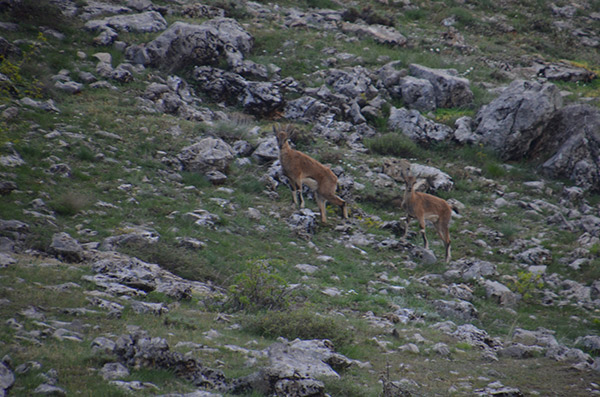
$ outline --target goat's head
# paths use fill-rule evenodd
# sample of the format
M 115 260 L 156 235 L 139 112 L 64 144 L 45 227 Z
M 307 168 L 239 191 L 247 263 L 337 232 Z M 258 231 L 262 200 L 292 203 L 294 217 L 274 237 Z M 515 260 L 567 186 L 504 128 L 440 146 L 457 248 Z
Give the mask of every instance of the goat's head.
M 416 182 L 416 178 L 413 175 L 411 171 L 411 164 L 408 160 L 404 159 L 399 159 L 398 163 L 400 174 L 404 180 L 408 183 L 408 178 L 413 178 Z
M 286 129 L 279 126 L 273 126 L 273 131 L 277 139 L 278 147 L 281 149 L 289 137 Z

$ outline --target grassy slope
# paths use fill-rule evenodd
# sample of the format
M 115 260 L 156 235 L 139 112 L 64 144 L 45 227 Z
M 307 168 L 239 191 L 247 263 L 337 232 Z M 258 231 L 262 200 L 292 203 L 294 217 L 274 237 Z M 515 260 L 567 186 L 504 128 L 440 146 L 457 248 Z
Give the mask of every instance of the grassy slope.
M 389 365 L 391 380 L 406 378 L 419 382 L 421 395 L 443 395 L 463 380 L 479 388 L 496 379 L 527 392 L 582 394 L 594 376 L 583 372 L 571 377 L 567 366 L 541 358 L 517 361 L 504 359 L 497 363 L 484 363 L 477 352 L 425 326 L 443 319 L 433 312 L 426 301 L 443 297 L 435 290 L 413 281 L 423 275 L 444 272 L 443 266 L 405 268 L 406 253 L 362 247 L 367 256 L 338 242 L 344 234 L 335 230 L 340 214 L 332 212 L 330 226 L 319 226 L 312 245 L 291 235 L 283 220 L 292 213 L 290 193 L 282 186 L 279 200 L 269 200 L 258 180 L 266 168 L 256 165 L 232 170 L 226 187 L 234 189 L 233 195 L 211 186 L 193 174 L 183 174 L 183 184 L 166 179 L 158 150 L 171 156 L 210 128 L 166 115 L 145 114 L 137 109 L 135 99 L 158 72 L 150 69 L 116 91 L 86 89 L 76 97 L 45 89 L 42 96 L 53 98 L 63 112 L 56 114 L 23 109 L 16 119 L 2 121 L 2 143 L 11 142 L 28 165 L 3 171 L 20 186 L 18 192 L 0 198 L 0 219 L 22 219 L 32 227 L 28 245 L 43 252 L 54 232 L 65 231 L 83 242 L 100 241 L 132 224 L 150 226 L 162 236 L 156 247 L 128 247 L 128 252 L 192 279 L 209 279 L 227 288 L 248 262 L 262 256 L 273 260 L 273 268 L 289 284 L 301 283 L 306 286 L 294 295 L 293 311 L 285 321 L 306 326 L 308 337 L 338 337 L 336 348 L 349 357 L 373 363 L 372 369 L 350 369 L 339 380 L 326 382 L 331 395 L 378 395 L 382 390 L 377 380 Z M 322 66 L 322 48 L 331 47 L 363 57 L 365 66 L 376 67 L 380 56 L 437 67 L 454 67 L 463 73 L 473 66 L 472 81 L 479 105 L 490 99 L 478 86 L 478 82 L 505 83 L 507 79 L 481 59 L 517 63 L 525 57 L 542 52 L 548 60 L 565 59 L 598 66 L 598 54 L 572 45 L 568 38 L 541 28 L 550 22 L 549 9 L 541 2 L 505 9 L 493 2 L 479 2 L 471 8 L 459 7 L 456 2 L 419 2 L 421 10 L 402 13 L 373 1 L 375 11 L 397 15 L 398 29 L 411 38 L 414 47 L 400 50 L 362 41 L 351 43 L 334 40 L 334 35 L 311 30 L 294 31 L 295 46 L 281 46 L 291 36 L 271 20 L 258 25 L 240 15 L 257 41 L 251 60 L 280 65 L 284 77 L 290 75 L 300 80 Z M 255 339 L 255 348 L 265 347 L 279 335 L 294 337 L 293 330 L 273 314 L 233 312 L 232 322 L 251 326 L 236 330 L 216 320 L 218 310 L 191 301 L 177 304 L 157 295 L 147 299 L 172 303 L 172 311 L 161 319 L 138 315 L 126 309 L 122 319 L 112 319 L 101 313 L 81 318 L 84 343 L 62 342 L 49 338 L 39 347 L 14 337 L 16 331 L 1 323 L 0 355 L 10 354 L 15 365 L 31 360 L 41 361 L 43 369 L 16 378 L 15 393 L 27 394 L 41 382 L 37 374 L 54 367 L 59 373 L 59 385 L 71 392 L 83 389 L 85 394 L 118 393 L 89 368 L 98 368 L 109 358 L 93 356 L 88 344 L 98 335 L 121 335 L 126 325 L 140 325 L 153 335 L 166 337 L 172 346 L 181 339 L 216 347 L 217 351 L 193 353 L 232 378 L 252 372 L 241 357 L 220 347 L 228 342 L 242 346 Z M 454 258 L 475 257 L 496 262 L 503 273 L 511 276 L 517 271 L 510 258 L 499 251 L 513 240 L 539 238 L 554 254 L 549 270 L 582 282 L 598 278 L 598 258 L 579 274 L 568 274 L 557 260 L 576 246 L 573 236 L 545 224 L 544 217 L 524 218 L 519 207 L 509 207 L 501 219 L 486 212 L 496 190 L 468 177 L 463 170 L 466 165 L 482 167 L 485 176 L 531 199 L 540 198 L 557 204 L 560 185 L 550 182 L 554 195 L 523 191 L 521 181 L 540 179 L 530 165 L 518 165 L 517 171 L 505 172 L 492 155 L 475 148 L 443 147 L 425 149 L 410 147 L 418 162 L 428 161 L 452 175 L 458 187 L 445 198 L 455 197 L 468 206 L 463 218 L 453 220 Z M 48 259 L 18 255 L 18 265 L 1 270 L 0 297 L 11 301 L 0 306 L 0 318 L 16 318 L 29 332 L 39 326 L 17 314 L 32 303 L 46 310 L 46 319 L 74 321 L 56 307 L 85 307 L 85 291 L 94 289 L 80 278 L 90 271 L 85 265 L 41 267 Z M 474 324 L 499 337 L 508 339 L 514 327 L 554 329 L 560 342 L 572 346 L 576 337 L 598 333 L 598 314 L 575 308 L 546 308 L 533 301 L 519 304 L 517 315 L 486 300 L 483 292 L 474 284 L 481 318 Z M 20 38 L 43 41 L 32 62 L 20 68 L 26 82 L 35 76 L 42 80 L 64 68 L 94 71 L 95 61 L 78 61 L 76 50 L 91 56 L 100 49 L 91 46 L 92 36 L 73 26 L 65 30 L 68 40 L 39 40 L 35 25 L 26 23 L 25 30 L 4 35 L 10 41 Z M 384 334 L 367 324 L 363 317 L 369 311 L 381 316 L 391 311 L 394 304 L 426 314 L 426 325 L 396 326 L 400 337 Z M 381 197 L 392 198 L 393 190 L 376 190 L 356 193 L 356 206 L 385 221 L 399 218 L 399 211 L 385 205 Z M 464 55 L 442 45 L 440 20 L 457 14 L 458 28 L 478 51 Z M 134 370 L 130 379 L 154 381 L 163 392 L 192 390 L 190 386 L 163 371 Z M 338 162 L 360 182 L 372 187 L 360 167 L 380 164 L 380 156 L 351 154 Z M 404 293 L 379 294 L 369 283 L 384 273 L 411 282 Z M 200 229 L 180 215 L 201 207 L 222 217 L 216 230 Z M 501 231 L 507 238 L 485 250 L 474 242 L 481 226 Z M 376 218 L 353 217 L 352 229 L 384 238 L 394 236 L 378 228 Z M 518 32 L 502 35 L 482 16 L 502 12 Z M 26 212 L 36 198 L 42 198 L 55 215 L 49 222 Z M 72 176 L 64 179 L 47 173 L 52 155 L 71 166 Z M 199 253 L 176 247 L 175 237 L 194 237 L 209 244 Z M 411 341 L 417 332 L 427 339 L 417 355 L 395 349 Z M 442 359 L 428 349 L 439 340 L 451 345 L 451 360 Z M 587 86 L 563 85 L 567 89 L 590 97 L 599 95 L 596 82 Z M 306 279 L 294 266 L 300 263 L 318 264 L 321 270 Z M 438 117 L 449 122 L 458 115 L 475 113 L 475 108 L 438 112 Z M 59 294 L 44 287 L 71 281 L 82 286 Z M 331 299 L 319 292 L 328 286 L 355 292 Z M 306 150 L 321 157 L 329 146 L 320 142 L 307 145 Z M 244 213 L 250 206 L 261 211 L 260 227 Z M 317 312 L 329 320 L 308 325 L 306 313 Z M 261 135 L 269 136 L 271 120 L 260 120 Z M 177 138 L 164 132 L 177 124 L 184 132 Z M 222 208 L 210 198 L 228 199 L 234 208 Z M 212 341 L 202 333 L 215 328 L 222 336 Z M 120 135 L 121 141 L 96 134 L 99 129 Z M 145 43 L 150 37 L 129 35 L 126 40 Z M 274 330 L 262 336 L 255 333 L 262 324 Z M 386 354 L 372 339 L 390 342 Z M 335 259 L 325 265 L 316 258 L 323 253 Z M 334 3 L 308 1 L 294 4 L 328 6 Z M 436 255 L 443 255 L 437 239 L 431 238 Z M 54 129 L 64 133 L 58 138 L 43 137 Z M 118 208 L 98 208 L 97 201 L 112 203 Z M 93 229 L 95 236 L 77 234 L 80 229 Z M 529 24 L 528 13 L 544 23 Z M 95 160 L 98 153 L 117 162 Z M 115 66 L 123 56 L 113 52 Z M 70 137 L 64 132 L 82 134 L 84 138 Z M 240 127 L 228 124 L 220 129 Z M 132 189 L 118 188 L 131 183 Z

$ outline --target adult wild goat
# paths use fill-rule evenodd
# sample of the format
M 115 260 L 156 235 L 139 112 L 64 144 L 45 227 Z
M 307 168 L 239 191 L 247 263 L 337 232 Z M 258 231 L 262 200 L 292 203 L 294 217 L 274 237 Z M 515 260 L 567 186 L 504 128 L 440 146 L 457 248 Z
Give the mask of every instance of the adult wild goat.
M 425 230 L 426 219 L 432 222 L 439 236 L 445 244 L 445 260 L 447 264 L 450 260 L 451 254 L 451 243 L 449 233 L 449 224 L 452 213 L 452 207 L 444 200 L 440 198 L 429 194 L 416 191 L 415 188 L 416 179 L 411 170 L 411 163 L 403 159 L 400 162 L 400 172 L 406 184 L 406 188 L 402 202 L 402 207 L 407 211 L 407 218 L 404 233 L 404 238 L 407 235 L 410 218 L 416 218 L 420 226 L 420 232 L 424 241 L 425 249 L 429 248 Z
M 280 128 L 272 127 L 277 139 L 280 152 L 279 157 L 284 174 L 289 179 L 293 195 L 294 205 L 298 205 L 297 195 L 300 194 L 300 208 L 304 208 L 304 200 L 302 194 L 302 187 L 305 183 L 310 189 L 314 191 L 316 201 L 320 211 L 322 223 L 327 223 L 325 206 L 326 200 L 341 207 L 344 219 L 348 218 L 347 203 L 336 194 L 337 182 L 338 178 L 330 169 L 311 157 L 299 151 L 292 149 L 288 142 L 288 132 L 287 128 Z

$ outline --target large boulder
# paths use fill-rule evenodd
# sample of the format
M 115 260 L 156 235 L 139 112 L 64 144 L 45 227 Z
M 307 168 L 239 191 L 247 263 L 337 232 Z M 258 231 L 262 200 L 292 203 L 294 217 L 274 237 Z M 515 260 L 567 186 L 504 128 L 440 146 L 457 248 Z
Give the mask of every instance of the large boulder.
M 423 116 L 416 110 L 408 110 L 404 108 L 399 108 L 391 107 L 388 122 L 389 128 L 402 131 L 402 133 L 410 138 L 414 141 L 421 143 L 441 142 L 452 136 L 453 130 L 449 127 L 443 124 L 437 123 Z
M 221 139 L 208 137 L 192 145 L 186 147 L 178 154 L 178 158 L 182 163 L 186 170 L 206 173 L 207 172 L 216 170 L 221 172 L 226 171 L 228 167 L 233 160 L 235 155 L 233 150 L 230 145 L 225 142 Z
M 52 241 L 49 248 L 49 251 L 59 258 L 72 262 L 80 262 L 84 259 L 84 254 L 83 249 L 79 242 L 68 234 L 69 233 L 61 232 L 53 235 Z
M 476 118 L 477 127 L 475 132 L 481 143 L 494 150 L 504 160 L 519 160 L 529 153 L 533 142 L 540 137 L 553 115 L 562 105 L 562 99 L 558 88 L 552 84 L 517 80 L 512 83 L 503 91 L 501 95 L 479 111 Z
M 200 25 L 178 22 L 172 25 L 158 37 L 143 47 L 133 47 L 128 52 L 129 57 L 145 64 L 169 70 L 176 70 L 182 66 L 214 64 L 225 57 L 235 56 L 248 53 L 252 47 L 254 39 L 237 21 L 229 18 L 215 18 Z
M 433 87 L 436 100 L 436 107 L 451 108 L 469 105 L 473 100 L 473 94 L 471 90 L 467 79 L 459 77 L 457 71 L 453 69 L 434 69 L 412 63 L 409 67 L 409 74 L 415 77 L 428 80 Z
M 597 191 L 600 191 L 600 113 L 596 108 L 586 105 L 579 105 L 575 104 L 564 108 L 556 112 L 543 131 L 543 135 L 538 141 L 534 149 L 536 155 L 543 158 L 551 157 L 545 161 L 541 167 L 544 173 L 552 177 L 567 178 L 573 181 L 580 187 Z
M 411 76 L 406 76 L 400 80 L 399 91 L 400 96 L 406 106 L 422 111 L 431 111 L 436 110 L 436 97 L 434 87 L 429 80 L 418 78 Z

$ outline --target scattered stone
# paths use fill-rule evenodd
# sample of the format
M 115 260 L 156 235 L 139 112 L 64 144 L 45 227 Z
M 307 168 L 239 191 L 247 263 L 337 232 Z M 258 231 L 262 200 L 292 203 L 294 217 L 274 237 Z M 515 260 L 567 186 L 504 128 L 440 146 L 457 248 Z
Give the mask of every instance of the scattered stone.
M 452 317 L 456 317 L 466 321 L 470 321 L 474 319 L 478 318 L 478 312 L 474 305 L 469 302 L 465 301 L 457 300 L 450 301 L 440 300 L 433 301 L 433 305 L 438 312 L 443 316 Z
M 305 239 L 309 239 L 313 236 L 316 231 L 317 225 L 317 214 L 308 208 L 304 208 L 294 213 L 288 218 L 287 223 L 296 235 Z
M 14 374 L 8 366 L 4 362 L 0 362 L 0 396 L 8 396 L 10 390 L 14 384 L 15 380 Z
M 57 386 L 45 383 L 40 385 L 33 391 L 34 396 L 35 395 L 56 396 L 67 396 L 67 392 L 63 389 Z
M 394 46 L 404 46 L 408 43 L 406 37 L 404 36 L 395 29 L 391 27 L 383 25 L 373 25 L 359 24 L 343 22 L 341 26 L 342 32 L 354 34 L 361 37 L 368 37 L 381 44 L 386 44 Z
M 127 381 L 113 380 L 109 382 L 109 383 L 127 392 L 132 392 L 132 393 L 145 391 L 149 389 L 159 390 L 159 387 L 150 382 L 132 381 Z
M 158 32 L 166 29 L 168 25 L 166 21 L 161 14 L 155 11 L 149 11 L 139 14 L 133 14 L 119 15 L 105 18 L 101 20 L 92 20 L 87 22 L 84 26 L 87 31 L 100 31 L 109 28 L 125 32 L 145 33 Z
M 84 258 L 84 254 L 83 249 L 79 242 L 68 234 L 64 232 L 54 234 L 49 250 L 52 253 L 58 258 L 71 262 L 81 262 Z
M 216 170 L 216 171 L 225 172 L 233 160 L 235 155 L 230 145 L 220 139 L 209 137 L 202 140 L 190 146 L 184 147 L 177 157 L 182 163 L 186 170 L 204 173 Z
M 486 280 L 484 282 L 484 288 L 486 289 L 486 293 L 487 297 L 493 299 L 497 303 L 502 306 L 515 306 L 519 299 L 517 295 L 511 291 L 508 287 L 496 281 Z
M 106 380 L 111 380 L 120 379 L 129 376 L 130 372 L 125 366 L 120 363 L 106 363 L 100 371 L 101 376 Z

